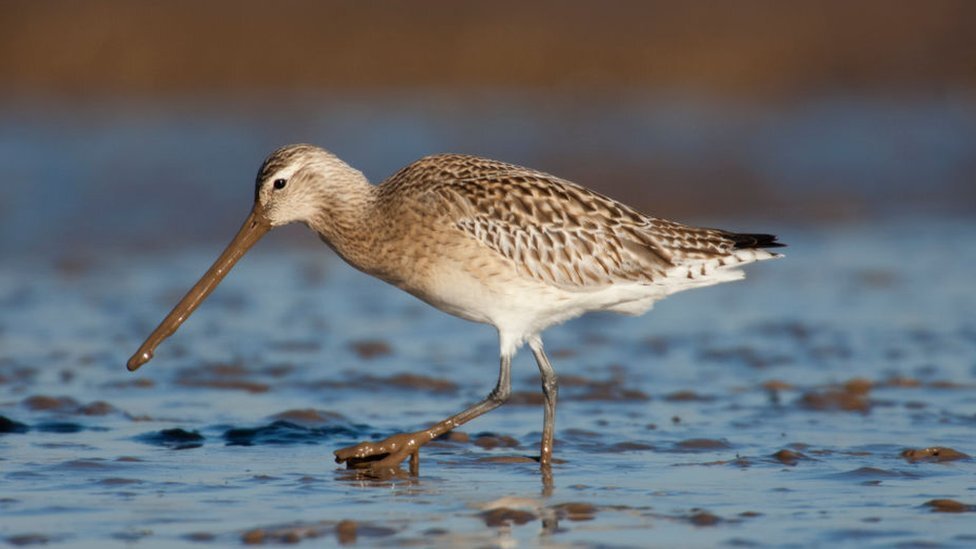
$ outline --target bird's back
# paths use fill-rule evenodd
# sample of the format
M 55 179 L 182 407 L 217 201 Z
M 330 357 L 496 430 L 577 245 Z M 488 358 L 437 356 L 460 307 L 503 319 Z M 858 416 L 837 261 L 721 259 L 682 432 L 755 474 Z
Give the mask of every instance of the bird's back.
M 513 262 L 522 275 L 570 291 L 589 291 L 620 283 L 661 284 L 677 278 L 700 285 L 719 269 L 777 256 L 762 249 L 781 246 L 772 235 L 733 233 L 716 229 L 700 228 L 647 216 L 623 204 L 584 187 L 540 171 L 498 161 L 458 154 L 427 156 L 400 170 L 380 186 L 381 195 L 410 202 L 430 216 L 442 219 L 489 250 Z

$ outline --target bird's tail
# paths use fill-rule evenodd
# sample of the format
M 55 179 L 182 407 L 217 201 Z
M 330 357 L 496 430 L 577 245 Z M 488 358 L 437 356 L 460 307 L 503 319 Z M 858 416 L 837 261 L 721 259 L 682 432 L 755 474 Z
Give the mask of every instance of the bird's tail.
M 747 249 L 784 247 L 787 245 L 777 241 L 777 236 L 769 234 L 749 233 L 727 233 L 726 236 L 733 241 L 735 249 Z

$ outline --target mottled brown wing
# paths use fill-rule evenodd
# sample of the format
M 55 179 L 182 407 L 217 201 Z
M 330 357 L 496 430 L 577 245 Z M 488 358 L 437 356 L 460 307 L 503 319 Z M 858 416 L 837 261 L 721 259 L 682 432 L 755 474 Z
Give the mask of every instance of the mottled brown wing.
M 441 155 L 423 159 L 408 169 L 408 180 L 424 179 L 426 199 L 440 202 L 456 226 L 498 253 L 514 261 L 523 272 L 541 281 L 569 289 L 591 289 L 623 281 L 652 283 L 663 278 L 669 269 L 691 259 L 704 259 L 730 253 L 733 243 L 719 231 L 693 228 L 645 216 L 622 204 L 577 185 L 542 172 L 496 161 L 459 155 Z
M 507 163 L 467 155 L 443 154 L 423 158 L 407 166 L 389 178 L 381 187 L 393 197 L 411 196 L 421 201 L 425 213 L 439 212 L 455 225 L 491 249 L 515 262 L 523 272 L 539 280 L 569 289 L 592 289 L 623 281 L 649 283 L 660 281 L 675 267 L 730 255 L 736 246 L 735 235 L 719 230 L 692 227 L 643 215 L 629 207 L 578 185 L 543 172 Z

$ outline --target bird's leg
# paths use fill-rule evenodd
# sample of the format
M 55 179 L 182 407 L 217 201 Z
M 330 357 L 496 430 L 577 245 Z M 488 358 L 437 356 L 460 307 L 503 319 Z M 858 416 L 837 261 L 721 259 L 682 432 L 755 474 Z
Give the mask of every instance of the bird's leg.
M 557 376 L 549 360 L 544 351 L 541 338 L 536 336 L 529 339 L 528 343 L 535 357 L 540 371 L 544 398 L 544 420 L 543 433 L 540 448 L 540 463 L 544 469 L 551 466 L 554 439 L 555 411 L 558 393 L 558 385 Z
M 337 463 L 346 463 L 348 468 L 369 469 L 375 473 L 397 468 L 407 457 L 411 458 L 411 474 L 416 474 L 419 467 L 419 448 L 425 444 L 461 425 L 501 405 L 511 396 L 511 376 L 510 372 L 511 354 L 503 353 L 501 357 L 499 378 L 495 387 L 487 397 L 480 402 L 426 429 L 415 432 L 395 434 L 383 440 L 374 442 L 363 442 L 334 452 Z

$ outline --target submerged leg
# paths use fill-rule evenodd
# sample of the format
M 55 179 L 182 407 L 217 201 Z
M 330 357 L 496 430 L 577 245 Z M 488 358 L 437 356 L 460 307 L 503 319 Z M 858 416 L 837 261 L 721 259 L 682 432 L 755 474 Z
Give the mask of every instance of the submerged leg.
M 349 468 L 369 469 L 375 473 L 397 468 L 407 457 L 411 458 L 411 474 L 416 474 L 419 467 L 419 448 L 430 441 L 479 416 L 500 406 L 511 396 L 511 379 L 510 368 L 513 351 L 507 351 L 503 348 L 501 357 L 499 378 L 495 387 L 487 397 L 478 403 L 426 429 L 416 432 L 395 434 L 383 440 L 374 442 L 364 442 L 334 452 L 337 463 L 346 463 Z
M 555 411 L 558 393 L 558 387 L 557 376 L 550 362 L 543 349 L 543 345 L 540 337 L 534 335 L 528 342 L 537 362 L 540 371 L 544 396 L 544 420 L 543 433 L 540 448 L 540 463 L 545 469 L 551 465 L 554 437 Z

